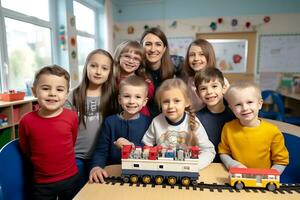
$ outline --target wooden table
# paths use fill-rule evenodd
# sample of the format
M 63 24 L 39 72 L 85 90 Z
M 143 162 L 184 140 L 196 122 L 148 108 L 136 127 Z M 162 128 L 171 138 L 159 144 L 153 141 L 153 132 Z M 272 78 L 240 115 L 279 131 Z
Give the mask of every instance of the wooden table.
M 300 116 L 300 94 L 298 93 L 293 93 L 289 91 L 285 90 L 278 90 L 279 93 L 285 97 L 285 102 L 284 102 L 286 107 L 291 109 L 291 111 L 287 114 L 290 114 L 292 116 Z
M 221 200 L 225 199 L 230 200 L 258 200 L 262 199 L 271 200 L 290 200 L 288 199 L 300 200 L 300 194 L 295 192 L 291 194 L 286 192 L 283 194 L 280 193 L 276 194 L 272 192 L 266 191 L 263 194 L 260 190 L 256 193 L 251 190 L 248 192 L 244 190 L 231 192 L 224 190 L 220 192 L 216 190 L 211 191 L 208 189 L 204 189 L 203 191 L 184 188 L 180 189 L 176 186 L 172 189 L 169 185 L 164 188 L 160 185 L 153 187 L 151 185 L 147 185 L 146 187 L 127 184 L 121 185 L 120 183 L 112 184 L 91 184 L 87 183 L 77 195 L 74 199 L 77 200 L 91 200 L 95 199 L 107 200 L 105 199 L 113 200 L 117 199 L 140 200 L 153 200 L 170 199 L 174 200 L 195 199 L 199 200 L 201 198 L 205 200 L 213 199 L 217 199 Z M 221 163 L 212 163 L 206 168 L 200 171 L 200 177 L 198 181 L 211 184 L 215 183 L 220 184 L 228 183 L 228 173 Z M 300 127 L 282 122 L 268 119 L 264 119 L 278 126 L 281 131 L 287 133 L 300 137 Z M 120 176 L 121 172 L 120 165 L 113 165 L 106 168 L 110 175 L 117 177 Z
M 278 192 L 277 194 L 266 190 L 263 194 L 260 190 L 256 193 L 251 190 L 249 192 L 242 190 L 238 192 L 234 190 L 231 192 L 227 190 L 223 190 L 220 192 L 215 189 L 213 190 L 205 189 L 201 191 L 199 188 L 195 191 L 191 186 L 188 190 L 183 186 L 181 190 L 176 186 L 173 188 L 167 185 L 164 189 L 162 185 L 156 185 L 153 188 L 151 184 L 145 186 L 144 188 L 142 184 L 138 186 L 134 184 L 131 187 L 129 183 L 123 184 L 118 183 L 114 184 L 110 183 L 106 184 L 97 184 L 95 183 L 91 184 L 87 183 L 80 192 L 76 195 L 75 200 L 92 200 L 97 199 L 106 200 L 113 200 L 117 199 L 124 200 L 157 200 L 166 199 L 179 200 L 190 199 L 188 200 L 197 199 L 204 199 L 206 200 L 213 199 L 244 200 L 258 200 L 262 199 L 271 200 L 285 200 L 294 199 L 292 200 L 300 199 L 300 194 L 295 192 L 293 194 L 287 193 L 282 194 Z M 228 182 L 228 173 L 221 163 L 213 163 L 201 171 L 199 181 L 206 183 L 215 183 L 219 184 Z M 114 176 L 119 176 L 121 172 L 120 165 L 115 165 L 107 167 L 107 171 Z

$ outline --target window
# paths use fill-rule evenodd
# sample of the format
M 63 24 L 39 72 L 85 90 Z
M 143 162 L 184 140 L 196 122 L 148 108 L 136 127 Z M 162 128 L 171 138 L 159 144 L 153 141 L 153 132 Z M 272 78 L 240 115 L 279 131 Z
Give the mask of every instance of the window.
M 88 53 L 95 49 L 96 45 L 96 11 L 93 9 L 76 1 L 73 1 L 73 5 L 75 18 L 76 22 L 77 42 L 78 60 L 79 79 L 81 79 L 82 74 L 82 70 L 84 66 L 86 57 L 87 57 Z
M 8 18 L 5 18 L 6 30 L 7 45 L 9 64 L 8 72 L 8 76 L 9 88 L 12 89 L 23 90 L 25 87 L 25 83 L 34 78 L 34 72 L 38 70 L 41 67 L 51 63 L 51 42 L 50 29 L 19 21 Z
M 3 34 L 3 46 L 1 47 L 1 51 L 6 51 L 8 54 L 3 54 L 2 63 L 4 67 L 1 68 L 2 75 L 1 80 L 2 90 L 6 91 L 12 89 L 23 91 L 26 89 L 26 82 L 32 82 L 34 77 L 34 73 L 40 68 L 45 65 L 53 64 L 52 51 L 52 38 L 53 26 L 50 20 L 50 8 L 48 0 L 29 0 L 25 1 L 21 0 L 2 0 L 0 8 L 3 14 L 3 22 L 4 22 L 0 28 L 4 30 L 1 34 Z

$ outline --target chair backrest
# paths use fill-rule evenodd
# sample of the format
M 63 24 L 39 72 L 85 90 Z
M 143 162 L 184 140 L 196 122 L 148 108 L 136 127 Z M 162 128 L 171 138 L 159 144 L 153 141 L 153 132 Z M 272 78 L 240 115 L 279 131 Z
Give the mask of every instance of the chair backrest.
M 299 171 L 300 167 L 299 150 L 300 142 L 300 137 L 295 136 L 290 134 L 284 133 L 283 133 L 285 140 L 285 144 L 289 152 L 289 164 L 281 175 L 281 183 L 300 183 L 300 175 Z
M 25 169 L 28 169 L 25 164 L 20 150 L 19 145 L 18 139 L 17 139 L 10 142 L 3 147 L 0 151 L 0 199 L 7 200 L 5 199 L 14 200 L 22 200 L 29 199 L 30 189 L 30 183 L 29 179 L 30 173 Z
M 268 98 L 270 97 L 272 100 L 274 104 L 277 108 L 279 113 L 283 115 L 285 114 L 285 108 L 284 103 L 282 97 L 278 92 L 270 90 L 265 90 L 263 91 L 262 92 L 262 97 L 264 101 Z

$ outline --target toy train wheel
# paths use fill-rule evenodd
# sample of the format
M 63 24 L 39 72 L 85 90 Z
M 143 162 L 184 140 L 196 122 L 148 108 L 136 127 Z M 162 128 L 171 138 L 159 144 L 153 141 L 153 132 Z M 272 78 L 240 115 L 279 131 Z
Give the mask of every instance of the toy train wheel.
M 163 180 L 164 180 L 162 176 L 156 176 L 155 179 L 155 183 L 158 185 L 162 184 Z
M 150 183 L 151 179 L 152 178 L 148 175 L 144 175 L 142 178 L 143 183 L 147 184 Z
M 176 183 L 176 177 L 172 176 L 168 177 L 168 183 L 171 185 L 175 185 Z
M 183 186 L 187 186 L 190 185 L 190 179 L 187 177 L 183 177 L 181 181 L 181 182 Z
M 273 183 L 268 183 L 267 185 L 267 189 L 270 191 L 275 191 L 276 187 L 277 186 Z
M 193 180 L 192 183 L 193 186 L 197 186 L 198 184 L 197 180 Z
M 137 183 L 138 181 L 138 176 L 136 175 L 131 175 L 130 178 L 131 183 Z
M 129 181 L 129 177 L 125 176 L 127 177 L 123 177 L 123 181 L 126 183 L 130 182 Z
M 239 190 L 243 189 L 244 187 L 244 183 L 242 182 L 236 182 L 235 184 L 235 188 Z

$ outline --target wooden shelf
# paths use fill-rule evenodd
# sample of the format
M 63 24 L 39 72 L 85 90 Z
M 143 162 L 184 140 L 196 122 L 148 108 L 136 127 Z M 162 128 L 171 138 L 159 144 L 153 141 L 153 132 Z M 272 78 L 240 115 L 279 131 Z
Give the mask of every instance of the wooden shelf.
M 38 100 L 34 97 L 25 97 L 24 100 L 12 101 L 0 101 L 0 114 L 3 114 L 7 116 L 8 120 L 8 125 L 2 126 L 0 126 L 0 148 L 6 143 L 13 139 L 17 138 L 18 133 L 17 132 L 18 125 L 20 120 L 23 115 L 27 113 L 32 111 L 35 104 L 36 105 Z

